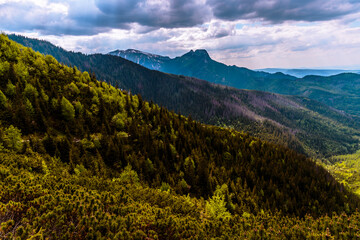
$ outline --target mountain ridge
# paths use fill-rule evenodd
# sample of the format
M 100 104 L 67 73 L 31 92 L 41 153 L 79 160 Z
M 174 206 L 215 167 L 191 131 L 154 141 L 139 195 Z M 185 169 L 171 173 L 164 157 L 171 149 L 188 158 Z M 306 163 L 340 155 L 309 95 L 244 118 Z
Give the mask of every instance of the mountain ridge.
M 228 66 L 222 63 L 213 60 L 205 49 L 197 49 L 196 51 L 192 50 L 180 56 L 173 58 L 157 55 L 153 58 L 148 58 L 147 63 L 142 66 L 148 67 L 147 68 L 173 74 L 194 77 L 206 80 L 215 83 L 235 87 L 241 89 L 252 89 L 250 85 L 239 83 L 235 85 L 231 84 L 231 76 L 229 76 L 229 69 L 236 71 L 238 75 L 252 78 L 250 79 L 246 79 L 242 76 L 242 80 L 253 80 L 253 76 L 249 76 L 254 72 L 252 70 L 242 67 L 232 66 Z M 123 51 L 117 50 L 109 53 L 109 54 L 122 57 L 129 60 L 137 63 L 141 63 L 140 59 L 141 59 L 148 54 L 139 50 L 135 56 L 128 51 L 126 53 Z M 273 75 L 265 72 L 255 72 L 256 77 L 267 77 Z M 201 72 L 206 73 L 210 69 L 213 77 L 209 78 Z M 152 68 L 151 61 L 157 62 L 156 68 Z M 159 61 L 159 57 L 163 58 L 165 61 Z M 189 66 L 193 67 L 189 70 Z M 256 90 L 263 90 L 261 89 L 253 89 Z
M 257 71 L 262 71 L 270 73 L 282 72 L 282 73 L 291 75 L 300 78 L 302 78 L 308 75 L 315 75 L 320 76 L 327 77 L 340 74 L 343 73 L 354 73 L 359 74 L 360 70 L 352 70 L 332 69 L 316 69 L 296 68 L 295 69 L 289 68 L 290 69 L 284 68 L 265 68 L 263 69 L 254 69 Z
M 203 79 L 213 83 L 221 84 L 241 89 L 248 89 L 264 91 L 288 95 L 297 95 L 307 97 L 321 102 L 325 104 L 347 112 L 347 113 L 360 116 L 360 82 L 360 75 L 356 73 L 349 75 L 343 73 L 339 73 L 335 75 L 323 77 L 324 76 L 309 75 L 302 78 L 298 78 L 281 72 L 269 73 L 262 71 L 254 71 L 243 67 L 231 66 L 215 61 L 210 58 L 204 60 L 199 58 L 188 56 L 195 56 L 190 52 L 181 56 L 158 63 L 156 70 L 174 74 L 188 76 Z M 135 62 L 135 56 L 128 55 L 124 57 Z M 150 58 L 146 67 L 151 69 Z M 318 85 L 321 80 L 322 86 Z

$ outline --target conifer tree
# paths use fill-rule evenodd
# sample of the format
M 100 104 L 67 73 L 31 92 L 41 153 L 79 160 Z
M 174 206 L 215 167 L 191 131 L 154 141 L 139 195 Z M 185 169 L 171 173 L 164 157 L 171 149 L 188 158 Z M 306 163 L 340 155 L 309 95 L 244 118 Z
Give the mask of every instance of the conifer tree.
M 0 90 L 0 106 L 2 107 L 6 107 L 7 101 L 7 99 L 3 92 Z
M 74 119 L 75 115 L 75 110 L 73 106 L 69 101 L 70 100 L 66 99 L 63 95 L 61 102 L 61 108 L 62 116 L 68 121 L 70 121 Z
M 16 151 L 20 151 L 22 147 L 21 131 L 12 125 L 9 126 L 9 127 L 5 129 L 4 134 L 3 140 L 5 144 L 5 146 L 9 149 L 15 150 Z

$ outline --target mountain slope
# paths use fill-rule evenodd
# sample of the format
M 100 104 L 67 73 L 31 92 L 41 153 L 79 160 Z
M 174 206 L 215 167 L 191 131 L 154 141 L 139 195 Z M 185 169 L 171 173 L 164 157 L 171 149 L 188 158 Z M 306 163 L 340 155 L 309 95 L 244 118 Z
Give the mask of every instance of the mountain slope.
M 341 185 L 324 169 L 305 157 L 287 148 L 262 141 L 243 133 L 199 123 L 142 100 L 141 96 L 134 96 L 93 78 L 87 73 L 59 64 L 52 56 L 44 56 L 9 40 L 2 34 L 0 38 L 1 65 L 0 86 L 0 141 L 1 151 L 10 150 L 32 155 L 34 151 L 45 156 L 55 156 L 67 166 L 69 172 L 79 175 L 95 176 L 104 179 L 121 178 L 120 171 L 132 167 L 137 173 L 141 181 L 149 186 L 177 192 L 207 199 L 214 195 L 226 199 L 226 210 L 233 214 L 242 214 L 247 211 L 258 215 L 262 209 L 273 212 L 281 211 L 284 215 L 304 217 L 307 213 L 316 216 L 344 211 L 353 212 L 359 205 L 359 199 Z M 46 163 L 36 161 L 31 168 L 34 172 L 47 173 Z M 13 161 L 14 167 L 21 168 L 22 161 Z M 133 173 L 129 172 L 124 178 L 131 181 Z M 0 175 L 5 178 L 10 174 L 3 170 Z
M 359 118 L 348 115 L 308 99 L 292 97 L 256 91 L 241 90 L 212 84 L 206 81 L 182 76 L 177 76 L 149 70 L 127 60 L 114 56 L 98 54 L 86 55 L 79 53 L 68 52 L 47 42 L 11 35 L 10 37 L 26 46 L 30 46 L 44 54 L 50 54 L 66 65 L 77 66 L 82 70 L 90 70 L 96 73 L 98 78 L 119 87 L 141 95 L 147 100 L 151 100 L 167 108 L 186 115 L 190 115 L 195 119 L 206 123 L 224 126 L 230 126 L 236 129 L 246 131 L 263 139 L 288 146 L 300 152 L 319 157 L 341 154 L 355 151 L 358 146 L 358 139 L 360 124 Z
M 353 73 L 343 73 L 336 75 L 327 77 L 317 76 L 307 76 L 303 78 L 298 78 L 278 72 L 273 74 L 264 72 L 260 72 L 234 66 L 229 66 L 215 61 L 211 59 L 205 50 L 198 50 L 188 52 L 182 56 L 172 59 L 164 57 L 165 61 L 158 62 L 159 55 L 153 58 L 149 54 L 146 67 L 152 68 L 151 60 L 157 62 L 156 69 L 164 72 L 194 77 L 206 80 L 214 83 L 218 83 L 242 89 L 251 89 L 289 95 L 298 95 L 310 98 L 316 100 L 340 110 L 345 111 L 350 114 L 354 114 L 360 116 L 360 75 Z M 120 56 L 130 60 L 135 61 L 143 55 L 138 50 L 136 56 L 128 51 L 114 51 L 109 54 Z

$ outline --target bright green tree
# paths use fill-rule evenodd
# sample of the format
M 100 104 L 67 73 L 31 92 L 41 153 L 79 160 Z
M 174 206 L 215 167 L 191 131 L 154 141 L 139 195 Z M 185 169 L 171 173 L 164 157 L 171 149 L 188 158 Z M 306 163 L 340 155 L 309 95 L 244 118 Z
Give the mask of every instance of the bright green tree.
M 111 121 L 112 124 L 119 130 L 123 129 L 125 127 L 125 123 L 127 116 L 126 112 L 121 112 L 123 113 L 118 113 L 115 115 L 113 117 Z
M 11 81 L 9 81 L 6 87 L 6 89 L 5 93 L 9 96 L 11 96 L 15 95 L 16 91 L 16 89 L 15 85 L 12 84 Z
M 9 126 L 9 127 L 5 129 L 3 139 L 4 142 L 6 147 L 9 149 L 15 150 L 16 151 L 20 151 L 23 145 L 21 137 L 21 131 L 12 125 Z
M 205 209 L 208 216 L 214 219 L 221 219 L 219 218 L 225 219 L 230 217 L 231 215 L 227 210 L 226 206 L 227 204 L 225 200 L 225 195 L 223 189 L 228 187 L 224 184 L 224 185 L 220 187 L 218 186 L 216 192 L 215 190 L 214 194 L 206 203 Z
M 136 172 L 137 171 L 132 170 L 132 169 L 131 165 L 127 165 L 123 171 L 120 175 L 119 178 L 114 178 L 113 181 L 115 182 L 119 182 L 122 184 L 128 185 L 129 184 L 134 185 L 138 185 L 140 182 L 138 175 Z
M 0 90 L 0 106 L 6 107 L 7 99 L 3 92 Z
M 64 97 L 63 97 L 61 101 L 61 108 L 62 114 L 65 119 L 69 121 L 74 119 L 75 115 L 75 110 L 73 106 L 69 100 Z
M 27 83 L 24 90 L 24 94 L 27 98 L 32 99 L 38 97 L 38 92 L 35 87 L 31 84 Z

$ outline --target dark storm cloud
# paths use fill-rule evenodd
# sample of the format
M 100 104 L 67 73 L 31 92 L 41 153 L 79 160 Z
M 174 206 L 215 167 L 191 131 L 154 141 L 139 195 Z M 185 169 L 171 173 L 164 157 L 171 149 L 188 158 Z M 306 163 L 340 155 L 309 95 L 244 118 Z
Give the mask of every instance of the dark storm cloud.
M 274 23 L 280 23 L 288 20 L 303 21 L 322 21 L 335 19 L 359 10 L 359 0 L 252 0 L 206 0 L 159 0 L 75 0 L 49 0 L 47 5 L 42 5 L 29 1 L 9 2 L 0 4 L 0 30 L 21 32 L 26 31 L 37 31 L 41 34 L 48 35 L 94 35 L 114 29 L 132 29 L 135 33 L 144 34 L 162 28 L 177 28 L 198 26 L 209 22 L 213 19 L 226 20 L 254 19 Z M 232 29 L 224 29 L 220 25 L 219 29 L 214 30 L 211 37 L 218 38 L 232 34 Z M 67 11 L 59 11 L 50 4 L 67 5 Z
M 207 0 L 207 4 L 210 6 L 215 17 L 220 19 L 227 20 L 250 19 L 259 19 L 274 23 L 284 22 L 289 20 L 300 21 L 323 21 L 335 19 L 359 10 L 359 1 L 357 0 L 311 0 L 230 0 L 226 1 L 222 0 Z
M 204 23 L 210 19 L 211 13 L 209 8 L 205 5 L 193 0 L 181 0 L 159 1 L 134 0 L 130 1 L 126 0 L 113 0 L 109 1 L 95 0 L 95 4 L 102 14 L 102 20 L 115 24 L 122 23 L 136 23 L 145 26 L 160 28 L 161 27 L 166 28 L 189 27 Z
M 198 25 L 210 20 L 211 18 L 211 13 L 209 8 L 205 5 L 192 0 L 149 1 L 143 0 L 113 0 L 107 1 L 95 0 L 94 5 L 87 6 L 85 12 L 83 4 L 81 1 L 76 3 L 69 8 L 69 18 L 78 24 L 104 28 L 130 29 L 131 24 L 135 23 L 148 28 L 142 28 L 145 32 L 158 29 L 159 28 L 169 28 L 190 27 Z

